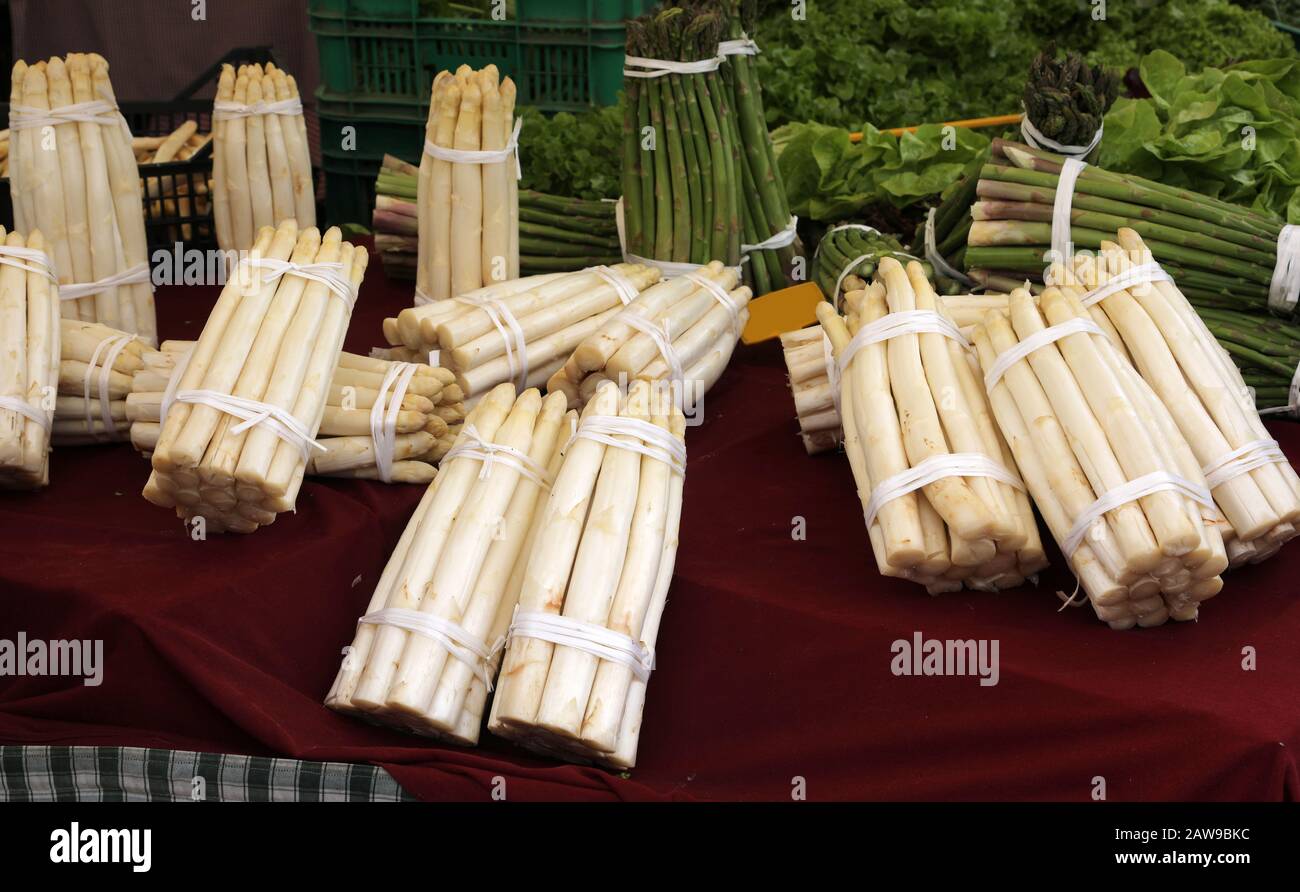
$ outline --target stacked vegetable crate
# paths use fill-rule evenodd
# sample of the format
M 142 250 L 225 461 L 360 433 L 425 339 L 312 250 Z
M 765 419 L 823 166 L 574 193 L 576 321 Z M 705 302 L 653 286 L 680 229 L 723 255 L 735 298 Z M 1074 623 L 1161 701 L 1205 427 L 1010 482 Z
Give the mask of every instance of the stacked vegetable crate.
M 433 73 L 467 64 L 478 70 L 490 63 L 519 85 L 518 103 L 550 112 L 616 104 L 621 86 L 624 49 L 624 20 L 651 8 L 652 0 L 521 0 L 507 4 L 505 21 L 492 20 L 492 2 L 432 3 L 434 15 L 444 6 L 460 18 L 429 17 L 430 4 L 414 0 L 311 0 L 310 26 L 317 39 L 322 82 L 317 94 L 329 221 L 337 223 L 365 221 L 374 203 L 373 185 L 385 153 L 408 158 L 421 147 Z M 345 127 L 355 127 L 355 143 L 344 148 Z M 480 6 L 482 17 L 464 17 Z

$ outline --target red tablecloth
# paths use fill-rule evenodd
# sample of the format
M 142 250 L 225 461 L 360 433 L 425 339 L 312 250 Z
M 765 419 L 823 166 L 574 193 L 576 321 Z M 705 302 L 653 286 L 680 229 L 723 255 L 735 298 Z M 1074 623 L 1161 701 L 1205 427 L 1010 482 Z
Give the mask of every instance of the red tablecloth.
M 741 349 L 720 384 L 706 397 L 706 423 L 688 433 L 689 464 L 680 552 L 648 699 L 638 767 L 627 776 L 537 759 L 487 735 L 477 750 L 450 748 L 334 714 L 321 706 L 355 622 L 420 493 L 416 488 L 349 481 L 310 481 L 302 490 L 297 512 L 254 534 L 191 541 L 177 519 L 139 497 L 149 466 L 126 445 L 57 450 L 47 491 L 0 495 L 0 638 L 104 639 L 106 668 L 99 688 L 64 678 L 0 678 L 0 743 L 132 745 L 380 763 L 422 798 L 485 799 L 496 776 L 506 777 L 508 798 L 704 798 L 789 799 L 795 778 L 804 778 L 809 799 L 1088 799 L 1099 776 L 1110 799 L 1300 799 L 1295 753 L 1300 747 L 1300 599 L 1296 597 L 1297 544 L 1268 563 L 1232 574 L 1224 593 L 1203 607 L 1203 622 L 1121 633 L 1106 629 L 1086 608 L 1061 611 L 1054 590 L 1074 588 L 1058 558 L 1037 589 L 928 597 L 920 587 L 883 579 L 874 569 L 847 463 L 841 456 L 806 457 L 799 443 L 777 348 Z M 919 631 L 928 639 L 998 639 L 1001 681 L 982 688 L 974 677 L 895 677 L 890 643 Z M 379 320 L 409 303 L 410 286 L 386 282 L 376 262 L 362 292 L 348 346 L 359 351 L 381 341 Z M 216 290 L 165 288 L 158 292 L 161 332 L 169 338 L 196 338 Z M 1300 426 L 1279 422 L 1271 427 L 1293 459 L 1300 456 Z M 792 538 L 793 523 L 806 519 L 806 540 Z M 1247 646 L 1257 655 L 1257 669 L 1242 669 Z

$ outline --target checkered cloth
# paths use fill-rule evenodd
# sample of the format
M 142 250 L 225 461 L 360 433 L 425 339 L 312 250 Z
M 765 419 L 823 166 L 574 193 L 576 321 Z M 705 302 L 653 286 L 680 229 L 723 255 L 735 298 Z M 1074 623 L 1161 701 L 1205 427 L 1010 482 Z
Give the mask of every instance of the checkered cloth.
M 371 765 L 337 762 L 319 762 L 133 747 L 55 746 L 0 746 L 0 801 L 414 801 L 385 770 Z

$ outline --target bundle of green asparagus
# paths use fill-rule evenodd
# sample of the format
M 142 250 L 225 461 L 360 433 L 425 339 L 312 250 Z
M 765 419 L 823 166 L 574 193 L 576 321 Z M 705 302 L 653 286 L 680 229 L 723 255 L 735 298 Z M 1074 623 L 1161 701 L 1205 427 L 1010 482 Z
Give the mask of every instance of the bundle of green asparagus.
M 371 221 L 375 247 L 387 276 L 396 279 L 415 279 L 418 264 L 419 228 L 419 213 L 417 199 L 418 167 L 391 155 L 385 154 L 375 184 L 376 199 Z
M 1055 43 L 1051 44 L 1032 61 L 1022 100 L 1025 114 L 1021 122 L 1021 133 L 1026 142 L 1033 147 L 1047 149 L 1084 160 L 1094 155 L 1102 137 L 1102 120 L 1118 95 L 1121 82 L 1117 75 L 1101 66 L 1089 66 L 1078 53 L 1069 52 L 1058 59 Z
M 627 30 L 623 167 L 623 224 L 628 258 L 699 266 L 716 259 L 735 267 L 747 255 L 746 280 L 756 294 L 786 286 L 796 250 L 795 231 L 763 113 L 761 91 L 749 57 L 758 49 L 744 34 L 745 22 L 752 22 L 752 9 L 742 16 L 740 4 L 729 0 L 669 8 L 631 21 Z
M 904 250 L 897 239 L 865 224 L 857 223 L 844 223 L 827 230 L 818 243 L 814 257 L 812 278 L 820 287 L 824 295 L 838 307 L 846 291 L 864 289 L 866 281 L 872 277 L 881 259 L 891 257 L 900 263 L 919 261 L 926 276 L 936 283 L 936 288 L 940 293 L 951 294 L 959 290 L 958 283 L 950 279 L 935 276 L 935 271 L 930 263 Z
M 46 251 L 46 241 L 38 229 L 25 238 L 17 232 L 6 233 L 0 228 L 0 349 L 0 489 L 36 489 L 49 483 L 48 457 L 57 382 L 60 374 L 61 342 L 59 331 L 60 302 L 52 261 Z
M 214 106 L 213 211 L 218 243 L 222 250 L 249 251 L 262 227 L 275 226 L 287 219 L 295 219 L 301 227 L 315 226 L 315 194 L 306 126 L 295 78 L 269 63 L 264 68 L 258 64 L 240 66 L 238 73 L 229 63 L 222 67 Z
M 388 343 L 425 357 L 438 350 L 434 363 L 450 370 L 468 400 L 508 380 L 520 387 L 541 387 L 561 367 L 574 348 L 660 278 L 659 271 L 639 264 L 616 264 L 567 273 L 552 273 L 511 280 L 464 294 L 450 300 L 434 301 L 403 310 L 396 318 L 384 319 L 384 335 Z
M 536 519 L 561 463 L 578 413 L 566 413 L 562 396 L 543 399 L 535 388 L 516 396 L 513 384 L 504 383 L 491 390 L 469 414 L 464 428 L 409 522 L 374 591 L 325 702 L 332 709 L 472 747 L 478 741 L 487 699 L 500 659 L 500 651 L 491 644 L 505 636 L 522 589 L 530 544 L 538 536 Z
M 1196 312 L 1211 333 L 1240 369 L 1244 383 L 1253 391 L 1255 404 L 1262 414 L 1283 414 L 1294 418 L 1300 405 L 1300 395 L 1292 390 L 1300 364 L 1300 325 L 1245 312 L 1212 307 L 1197 307 Z
M 20 60 L 13 67 L 10 112 L 10 171 L 15 222 L 19 232 L 39 229 L 45 236 L 59 276 L 62 316 L 96 322 L 140 336 L 150 343 L 156 343 L 156 323 L 144 225 L 143 194 L 129 128 L 118 110 L 105 59 L 95 54 L 69 54 L 65 60 L 57 57 L 30 65 Z
M 614 381 L 624 388 L 634 379 L 674 381 L 690 412 L 724 372 L 749 316 L 747 306 L 751 296 L 748 286 L 738 286 L 736 272 L 716 261 L 693 272 L 650 286 L 620 311 L 604 318 L 600 326 L 583 339 L 547 382 L 548 390 L 566 393 L 571 408 L 585 405 L 605 381 Z
M 489 731 L 549 755 L 625 768 L 634 767 L 647 685 L 654 663 L 654 648 L 675 565 L 686 462 L 684 419 L 669 385 L 637 380 L 624 395 L 612 381 L 601 387 L 584 411 L 544 502 L 538 503 L 531 544 L 517 568 L 521 580 L 488 726 Z
M 317 441 L 323 449 L 313 453 L 306 472 L 312 476 L 333 476 L 424 484 L 433 479 L 433 467 L 451 446 L 464 418 L 463 395 L 446 370 L 421 364 L 399 363 L 342 351 L 331 381 Z M 164 341 L 160 351 L 144 353 L 124 401 L 124 417 L 129 424 L 132 443 L 142 454 L 151 455 L 160 435 L 162 404 L 178 370 L 183 370 L 194 341 Z
M 991 161 L 981 169 L 964 258 L 974 280 L 1002 289 L 1026 277 L 1039 281 L 1051 258 L 1044 258 L 1049 249 L 1064 257 L 1079 249 L 1095 250 L 1119 228 L 1132 229 L 1142 237 L 1155 257 L 1174 278 L 1183 294 L 1197 306 L 1291 314 L 1300 296 L 1300 261 L 1293 262 L 1300 243 L 1299 231 L 1256 211 L 1130 175 L 1117 174 L 1013 142 L 993 140 Z M 1066 163 L 1066 193 L 1057 195 Z

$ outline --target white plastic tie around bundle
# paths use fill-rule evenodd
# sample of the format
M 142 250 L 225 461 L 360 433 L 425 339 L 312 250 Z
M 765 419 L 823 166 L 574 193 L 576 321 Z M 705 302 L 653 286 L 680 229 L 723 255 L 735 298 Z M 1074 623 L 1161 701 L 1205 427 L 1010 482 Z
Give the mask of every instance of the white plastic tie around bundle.
M 951 453 L 928 458 L 911 468 L 886 478 L 874 487 L 863 514 L 868 528 L 873 523 L 883 505 L 945 478 L 958 477 L 986 477 L 995 479 L 1021 490 L 1026 489 L 1020 478 L 1003 465 L 980 453 Z
M 720 51 L 717 56 L 692 62 L 665 60 L 625 55 L 623 77 L 652 79 L 672 74 L 702 74 L 718 70 L 725 57 Z
M 358 625 L 367 624 L 391 626 L 432 639 L 444 646 L 450 655 L 470 667 L 491 693 L 492 686 L 487 667 L 496 653 L 504 646 L 504 638 L 490 646 L 460 625 L 450 620 L 422 611 L 390 607 L 362 616 L 358 621 Z
M 619 271 L 607 265 L 597 265 L 590 267 L 586 270 L 597 275 L 614 288 L 621 302 L 624 306 L 629 304 L 638 296 L 639 292 L 636 286 L 629 278 Z
M 1067 157 L 1063 162 L 1055 192 L 1051 229 L 1051 248 L 1055 256 L 1055 260 L 1064 263 L 1072 254 L 1071 227 L 1072 202 L 1076 181 L 1088 164 L 1077 159 Z
M 504 148 L 493 150 L 468 150 L 439 146 L 426 139 L 424 146 L 424 153 L 436 159 L 452 163 L 465 164 L 486 165 L 507 162 L 513 158 L 516 165 L 516 179 L 522 179 L 522 167 L 518 152 L 519 144 L 518 140 L 523 122 L 523 117 L 517 117 L 511 135 Z
M 382 381 L 374 404 L 371 409 L 369 421 L 375 456 L 376 468 L 380 479 L 386 483 L 391 483 L 393 464 L 395 459 L 398 416 L 409 385 L 419 366 L 413 363 L 395 362 L 389 366 Z
M 248 104 L 225 100 L 215 100 L 213 110 L 213 120 L 226 120 L 265 115 L 300 116 L 304 113 L 300 97 L 291 97 L 282 100 L 266 101 Z
M 95 282 L 61 285 L 59 289 L 60 300 L 72 300 L 97 295 L 117 287 L 145 283 L 152 285 L 149 264 L 141 263 Z
M 434 303 L 434 299 L 420 289 L 417 286 L 414 297 L 413 303 L 415 307 L 423 306 Z
M 705 269 L 707 264 L 667 261 L 644 257 L 631 253 L 627 249 L 623 198 L 621 196 L 615 203 L 616 228 L 620 245 L 620 252 L 625 262 L 638 264 L 658 269 L 665 279 L 678 277 Z M 743 264 L 749 260 L 746 254 L 741 257 L 741 264 L 731 268 L 739 276 L 742 272 Z
M 1275 268 L 1270 283 L 1268 305 L 1273 312 L 1284 315 L 1290 315 L 1295 309 L 1300 297 L 1300 225 L 1287 224 L 1282 227 L 1277 243 Z
M 728 313 L 733 331 L 738 338 L 740 332 L 741 324 L 741 308 L 725 288 L 702 273 L 688 273 L 685 277 L 707 291 Z
M 839 364 L 835 361 L 832 342 L 823 328 L 821 339 L 824 360 L 833 403 L 837 417 L 843 422 L 843 415 L 841 403 L 841 395 L 842 377 Z
M 950 265 L 939 251 L 937 246 L 936 221 L 937 208 L 931 208 L 926 218 L 924 229 L 924 248 L 926 259 L 931 265 L 937 274 L 969 286 L 975 284 L 973 279 Z
M 52 413 L 46 412 L 32 405 L 25 399 L 18 397 L 0 395 L 0 410 L 9 410 L 24 416 L 47 431 L 52 428 Z
M 194 352 L 192 348 L 183 354 L 181 358 L 177 361 L 169 377 L 168 382 L 161 399 L 160 414 L 160 424 L 165 423 L 171 406 L 175 401 L 175 396 L 181 380 Z
M 1288 392 L 1288 405 L 1256 410 L 1258 415 L 1284 414 L 1293 417 L 1300 417 L 1300 365 L 1298 363 L 1291 380 Z M 1252 387 L 1251 391 L 1251 401 L 1254 402 L 1254 392 Z
M 479 479 L 487 479 L 496 464 L 501 464 L 517 472 L 544 490 L 549 489 L 550 483 L 545 469 L 524 452 L 508 445 L 489 442 L 483 438 L 472 423 L 466 423 L 456 442 L 439 463 L 444 467 L 457 457 L 480 461 Z
M 985 376 L 986 391 L 991 393 L 998 382 L 1012 366 L 1032 353 L 1071 335 L 1084 333 L 1104 336 L 1103 332 L 1097 324 L 1090 319 L 1082 317 L 1074 317 L 1063 323 L 1040 330 L 1021 340 L 1014 346 L 996 357 L 995 361 Z
M 1021 134 L 1027 144 L 1033 148 L 1048 150 L 1070 158 L 1081 160 L 1087 157 L 1100 143 L 1103 137 L 1104 125 L 1099 126 L 1092 139 L 1088 144 L 1083 146 L 1062 144 L 1042 134 L 1030 119 L 1027 112 L 1021 117 Z
M 0 265 L 6 265 L 41 275 L 56 285 L 58 284 L 57 274 L 52 257 L 45 252 L 31 248 L 0 245 Z
M 747 254 L 759 251 L 772 250 L 777 250 L 793 244 L 797 234 L 798 217 L 792 214 L 786 226 L 762 242 L 755 244 L 741 244 L 741 252 Z
M 529 375 L 529 365 L 527 357 L 527 341 L 519 321 L 504 302 L 496 298 L 466 294 L 452 299 L 484 311 L 504 341 L 507 364 L 510 378 L 514 380 L 519 391 L 526 389 Z
M 206 406 L 240 419 L 241 423 L 230 427 L 230 433 L 237 435 L 255 426 L 265 425 L 279 438 L 299 450 L 304 464 L 309 460 L 312 449 L 326 451 L 324 447 L 314 439 L 310 432 L 289 410 L 263 402 L 210 390 L 194 389 L 178 391 L 174 397 L 175 401 Z
M 1213 490 L 1225 483 L 1258 468 L 1275 463 L 1284 464 L 1288 461 L 1275 440 L 1269 439 L 1256 439 L 1226 453 L 1202 468 L 1208 489 Z
M 18 130 L 60 125 L 70 123 L 85 123 L 115 126 L 124 125 L 124 120 L 119 113 L 116 105 L 106 100 L 97 99 L 90 101 L 66 105 L 51 109 L 41 109 L 35 107 L 15 104 L 10 107 L 9 124 L 11 129 Z
M 925 333 L 938 334 L 955 341 L 965 349 L 970 349 L 970 343 L 951 320 L 932 310 L 913 310 L 893 313 L 860 328 L 841 353 L 838 362 L 841 375 L 846 371 L 857 352 L 868 345 L 885 341 L 904 335 Z
M 137 338 L 134 334 L 124 334 L 103 339 L 97 345 L 91 356 L 83 378 L 83 396 L 86 433 L 98 439 L 102 438 L 110 441 L 122 439 L 117 433 L 112 415 L 110 395 L 111 376 L 116 359 L 127 346 Z M 103 430 L 102 434 L 95 434 L 92 406 L 92 388 L 95 384 Z
M 1133 267 L 1084 295 L 1081 299 L 1082 306 L 1089 307 L 1122 290 L 1128 290 L 1140 285 L 1164 281 L 1173 282 L 1172 278 L 1158 263 L 1152 262 Z
M 344 302 L 350 313 L 355 304 L 357 291 L 340 261 L 302 264 L 266 257 L 253 257 L 242 260 L 242 265 L 250 268 L 265 270 L 266 274 L 259 280 L 260 285 L 264 286 L 286 275 L 292 275 L 325 285 L 329 292 Z
M 663 462 L 669 466 L 673 473 L 684 476 L 686 464 L 686 452 L 684 443 L 667 430 L 642 419 L 610 415 L 597 415 L 583 418 L 570 440 L 569 444 L 578 439 L 590 439 L 605 445 L 637 452 L 647 457 Z
M 1073 555 L 1094 523 L 1100 521 L 1107 512 L 1157 492 L 1168 491 L 1176 492 L 1196 502 L 1209 510 L 1216 510 L 1208 489 L 1177 475 L 1164 471 L 1155 471 L 1127 482 L 1104 493 L 1077 517 L 1068 534 L 1061 544 L 1061 551 L 1068 556 Z
M 562 615 L 516 608 L 507 637 L 507 644 L 517 638 L 530 638 L 572 648 L 609 662 L 620 664 L 628 668 L 639 681 L 646 682 L 654 667 L 654 655 L 651 649 L 627 635 L 601 626 L 576 620 Z
M 638 313 L 630 309 L 622 312 L 613 318 L 615 322 L 622 322 L 631 328 L 648 336 L 653 342 L 668 366 L 670 380 L 684 387 L 685 379 L 685 372 L 675 349 L 672 344 L 672 338 L 666 320 L 660 326 L 646 319 Z
M 746 55 L 751 56 L 760 54 L 761 50 L 755 42 L 746 35 L 742 35 L 742 38 L 723 40 L 718 43 L 718 56 Z

